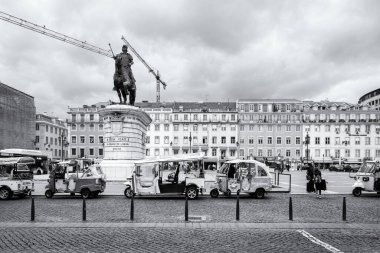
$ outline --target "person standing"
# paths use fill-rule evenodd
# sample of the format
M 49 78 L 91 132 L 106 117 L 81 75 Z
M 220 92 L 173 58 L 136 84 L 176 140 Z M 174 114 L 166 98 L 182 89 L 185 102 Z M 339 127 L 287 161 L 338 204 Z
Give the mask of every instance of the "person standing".
M 322 177 L 321 172 L 316 166 L 314 173 L 314 180 L 315 188 L 315 192 L 318 198 L 321 198 L 321 192 L 323 187 L 322 186 Z
M 314 170 L 311 164 L 307 164 L 306 167 L 307 165 L 307 171 L 306 175 L 307 183 L 307 191 L 308 193 L 313 192 L 315 191 L 314 184 L 314 180 L 313 182 L 314 176 Z

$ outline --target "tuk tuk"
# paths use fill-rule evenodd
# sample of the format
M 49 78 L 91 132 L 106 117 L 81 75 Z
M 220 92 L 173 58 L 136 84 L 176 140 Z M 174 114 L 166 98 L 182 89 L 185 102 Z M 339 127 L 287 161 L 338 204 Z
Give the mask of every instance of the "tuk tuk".
M 226 195 L 230 195 L 233 193 L 246 193 L 251 195 L 260 199 L 264 198 L 266 192 L 271 190 L 272 186 L 272 178 L 269 172 L 269 167 L 265 165 L 265 164 L 255 160 L 247 160 L 235 159 L 224 163 L 217 172 L 216 178 L 217 184 L 217 188 L 210 191 L 210 195 L 214 198 L 218 197 L 220 191 Z
M 362 195 L 362 191 L 371 192 L 376 192 L 380 195 L 380 162 L 378 161 L 367 161 L 363 163 L 361 167 L 353 178 L 355 179 L 355 184 L 354 182 L 352 194 L 357 197 Z
M 28 165 L 32 165 L 36 162 L 33 158 L 29 157 L 10 157 L 8 158 L 0 158 L 0 199 L 4 200 L 12 198 L 12 196 L 16 195 L 22 198 L 34 191 L 33 172 Z
M 51 198 L 57 193 L 70 193 L 71 195 L 75 195 L 75 193 L 80 193 L 83 198 L 97 197 L 99 193 L 103 192 L 106 186 L 105 175 L 99 165 L 92 165 L 88 167 L 81 169 L 76 160 L 71 161 L 66 161 L 58 163 L 52 171 L 49 176 L 48 183 L 45 188 L 46 189 L 45 194 L 46 198 Z
M 195 154 L 175 155 L 170 157 L 139 160 L 134 163 L 134 170 L 132 174 L 132 178 L 127 179 L 125 183 L 126 187 L 124 194 L 127 198 L 130 198 L 134 195 L 138 195 L 142 196 L 147 195 L 162 195 L 185 194 L 190 199 L 196 199 L 199 193 L 205 192 L 205 187 L 204 168 L 203 161 L 204 155 L 200 153 Z

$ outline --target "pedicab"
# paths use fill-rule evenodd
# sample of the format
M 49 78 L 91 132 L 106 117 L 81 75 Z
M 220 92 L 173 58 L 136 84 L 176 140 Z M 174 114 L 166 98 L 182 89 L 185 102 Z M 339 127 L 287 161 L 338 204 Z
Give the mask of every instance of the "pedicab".
M 353 189 L 352 194 L 357 197 L 361 196 L 361 195 L 363 191 L 370 192 L 376 192 L 380 195 L 380 162 L 378 161 L 367 161 L 363 163 L 361 167 L 355 175 L 354 177 L 350 176 L 350 177 L 355 179 L 355 181 L 353 185 Z
M 217 172 L 216 178 L 217 184 L 217 188 L 211 190 L 210 193 L 211 197 L 216 198 L 219 194 L 221 192 L 226 195 L 230 195 L 234 193 L 246 193 L 252 196 L 256 197 L 260 199 L 264 198 L 266 192 L 270 191 L 272 187 L 272 178 L 269 172 L 269 167 L 265 165 L 265 164 L 255 160 L 247 160 L 235 159 L 224 163 Z
M 124 194 L 127 198 L 131 198 L 134 195 L 144 196 L 151 195 L 181 195 L 185 194 L 189 199 L 196 199 L 199 193 L 203 194 L 206 191 L 205 186 L 204 169 L 203 160 L 204 156 L 203 153 L 196 153 L 192 154 L 176 155 L 168 157 L 158 158 L 139 160 L 134 163 L 134 170 L 132 174 L 132 178 L 127 179 L 125 183 L 126 187 Z
M 48 183 L 45 188 L 46 189 L 45 194 L 46 198 L 52 198 L 55 194 L 60 193 L 69 193 L 74 196 L 77 193 L 81 194 L 83 198 L 97 197 L 100 193 L 104 191 L 106 186 L 106 177 L 99 165 L 92 165 L 88 167 L 81 169 L 78 164 L 75 160 L 59 162 L 56 167 L 52 171 L 49 176 Z

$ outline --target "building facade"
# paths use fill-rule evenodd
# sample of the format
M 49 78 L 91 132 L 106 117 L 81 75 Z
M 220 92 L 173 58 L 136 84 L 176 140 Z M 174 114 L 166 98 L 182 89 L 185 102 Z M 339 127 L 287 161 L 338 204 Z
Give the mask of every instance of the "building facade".
M 105 107 L 109 103 L 99 103 L 89 106 L 84 104 L 83 107 L 69 108 L 68 112 L 69 118 L 67 122 L 68 126 L 68 132 L 69 136 L 68 140 L 69 144 L 68 157 L 71 158 L 84 158 L 99 159 L 103 158 L 104 154 L 104 145 L 103 138 L 104 134 L 103 129 L 103 119 L 99 115 L 99 110 Z
M 36 110 L 33 97 L 0 82 L 0 149 L 18 148 L 21 149 L 34 149 L 35 133 L 35 122 Z
M 341 102 L 333 102 L 324 101 L 320 102 L 305 102 L 303 109 L 303 136 L 309 135 L 310 141 L 307 146 L 304 145 L 303 157 L 307 157 L 317 163 L 325 164 L 322 166 L 327 166 L 333 163 L 339 163 L 343 161 L 356 162 L 360 162 L 364 159 L 380 159 L 380 113 L 367 105 L 357 105 Z
M 45 114 L 36 114 L 36 125 L 35 148 L 37 150 L 41 150 L 43 154 L 48 156 L 48 158 L 55 160 L 65 160 L 68 156 L 67 148 L 68 144 L 68 133 L 67 128 L 64 121 L 57 118 L 53 116 L 49 116 Z
M 149 114 L 152 119 L 152 123 L 149 127 L 146 138 L 146 156 L 148 157 L 203 152 L 207 156 L 215 163 L 220 165 L 220 163 L 228 159 L 236 158 L 238 145 L 237 137 L 238 131 L 238 124 L 236 107 L 236 103 L 210 102 L 176 102 L 172 103 L 143 103 L 138 105 Z
M 291 99 L 243 99 L 237 101 L 237 105 L 239 117 L 239 158 L 254 158 L 265 161 L 276 160 L 299 161 L 302 155 L 302 141 L 303 137 L 302 126 L 302 109 L 303 105 L 302 101 Z
M 151 157 L 200 152 L 204 152 L 208 158 L 219 166 L 225 160 L 236 158 L 246 159 L 253 158 L 265 161 L 278 160 L 294 163 L 298 163 L 308 159 L 324 166 L 342 161 L 360 161 L 365 158 L 380 159 L 380 112 L 366 105 L 354 105 L 342 102 L 335 102 L 323 101 L 319 102 L 290 99 L 242 99 L 234 103 L 216 102 L 186 102 L 154 103 L 144 102 L 135 104 L 143 109 L 153 120 L 148 128 L 145 140 L 145 157 Z M 70 118 L 68 122 L 69 136 L 68 140 L 70 144 L 68 157 L 102 158 L 104 153 L 103 148 L 103 120 L 99 116 L 99 110 L 109 103 L 99 103 L 95 105 L 69 109 Z M 311 140 L 306 145 L 306 136 Z
M 374 90 L 364 95 L 360 98 L 358 103 L 360 104 L 367 105 L 371 107 L 376 110 L 380 110 L 380 88 L 375 90 Z

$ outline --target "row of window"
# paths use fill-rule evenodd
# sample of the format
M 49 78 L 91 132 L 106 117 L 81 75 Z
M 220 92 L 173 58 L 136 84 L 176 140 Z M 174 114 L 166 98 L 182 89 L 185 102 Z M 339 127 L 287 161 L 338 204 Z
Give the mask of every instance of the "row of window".
M 55 138 L 46 136 L 45 139 L 45 143 L 43 144 L 49 145 L 47 144 L 52 145 L 56 145 L 61 146 L 61 137 Z M 35 138 L 35 144 L 40 143 L 40 136 L 36 135 Z
M 85 122 L 85 114 L 80 114 L 78 120 L 80 120 L 80 122 Z M 77 122 L 77 116 L 76 114 L 72 114 L 72 122 Z M 90 114 L 89 116 L 89 120 L 92 121 L 96 120 L 95 119 L 94 114 Z
M 293 152 L 294 156 L 293 157 L 301 157 L 301 150 L 298 149 L 294 150 L 286 150 L 282 153 L 283 150 L 279 149 L 276 150 L 272 149 L 257 149 L 257 152 L 254 152 L 254 149 L 249 149 L 245 150 L 240 148 L 239 153 L 240 157 L 248 156 L 257 156 L 261 157 L 265 156 L 268 157 L 279 156 L 292 157 Z M 327 149 L 324 150 L 323 155 L 321 155 L 321 149 L 314 149 L 314 158 L 330 158 L 333 152 L 335 158 L 342 158 L 340 149 L 333 150 Z M 165 156 L 169 155 L 170 149 L 166 148 L 162 150 L 157 148 L 153 149 L 146 149 L 146 156 L 150 156 L 154 154 L 154 156 L 165 155 Z M 359 149 L 355 149 L 353 158 L 371 157 L 371 152 L 368 148 L 363 152 Z M 220 153 L 221 157 L 225 157 L 228 151 L 230 157 L 236 157 L 236 150 L 228 150 L 220 149 Z M 181 150 L 177 149 L 173 149 L 173 154 L 181 153 L 185 154 L 189 153 L 189 149 L 183 149 Z M 351 150 L 345 148 L 344 153 L 344 158 L 351 158 Z M 218 148 L 211 148 L 211 156 L 215 157 L 217 154 Z M 380 148 L 375 151 L 375 157 L 380 157 Z M 191 152 L 195 153 L 200 150 L 195 149 Z M 207 155 L 207 150 L 202 150 Z M 306 151 L 305 154 L 306 157 Z
M 270 125 L 267 126 L 263 125 L 255 125 L 251 124 L 253 125 L 240 125 L 239 128 L 241 132 L 248 131 L 250 132 L 255 131 L 262 132 L 265 130 L 269 132 L 273 132 L 275 129 L 278 133 L 279 132 L 283 131 L 283 128 L 286 132 L 290 132 L 295 130 L 296 132 L 300 132 L 301 130 L 301 125 L 276 125 L 278 126 Z
M 190 138 L 190 136 L 184 136 L 183 139 L 183 144 L 189 144 L 190 140 L 193 144 L 208 144 L 208 138 L 207 136 L 203 136 L 202 138 L 203 139 L 198 141 L 198 136 L 194 136 Z M 154 144 L 160 144 L 160 136 L 155 136 L 154 139 Z M 179 142 L 179 138 L 178 136 L 174 136 L 173 141 L 171 144 L 178 144 Z M 227 144 L 227 137 L 223 136 L 220 140 L 222 144 Z M 236 142 L 236 137 L 230 137 L 229 141 L 231 141 L 228 143 L 235 144 Z M 164 136 L 164 144 L 169 144 L 169 136 Z M 151 143 L 150 136 L 146 136 L 145 141 L 147 144 Z M 217 137 L 213 136 L 215 137 L 212 137 L 212 144 L 217 144 Z
M 192 130 L 192 131 L 196 132 L 200 130 L 204 131 L 208 131 L 208 125 L 204 124 L 200 126 L 201 125 L 195 124 L 191 125 L 187 124 L 183 124 L 182 126 L 181 124 L 181 130 L 186 131 Z M 173 124 L 173 130 L 176 131 L 180 131 L 180 125 L 178 124 Z M 228 130 L 231 131 L 236 131 L 236 125 L 228 125 Z M 161 125 L 159 124 L 154 124 L 154 131 L 160 131 L 161 127 Z M 211 130 L 213 131 L 217 131 L 218 129 L 218 125 L 214 124 L 211 126 Z M 170 131 L 170 125 L 168 124 L 164 124 L 164 131 Z M 223 131 L 227 131 L 227 125 L 220 125 L 220 130 Z M 151 130 L 150 126 L 148 126 L 147 131 Z
M 301 137 L 275 137 L 267 136 L 264 144 L 264 137 L 259 136 L 259 137 L 240 138 L 240 144 L 245 144 L 247 140 L 247 144 L 254 144 L 256 143 L 261 145 L 266 144 L 270 145 L 275 144 L 280 145 L 284 144 L 289 145 L 295 144 L 296 145 L 300 145 L 301 143 Z M 345 137 L 345 139 L 339 137 L 335 137 L 334 145 L 350 145 L 354 144 L 357 145 L 361 145 L 361 137 L 352 137 L 354 142 L 355 143 L 350 143 L 350 137 Z M 203 135 L 202 139 L 203 140 L 198 140 L 198 136 L 192 136 L 191 140 L 193 144 L 197 144 L 200 141 L 200 144 L 208 144 L 208 137 Z M 308 144 L 321 145 L 321 137 L 315 137 L 313 142 L 309 142 Z M 331 145 L 331 138 L 326 136 L 323 140 L 325 145 Z M 364 137 L 364 145 L 371 145 L 371 137 Z M 223 144 L 227 144 L 228 137 L 222 136 L 219 143 Z M 190 136 L 184 136 L 182 144 L 189 144 Z M 210 139 L 212 144 L 218 144 L 218 137 L 214 136 Z M 154 144 L 160 144 L 160 136 L 154 136 Z M 179 136 L 174 136 L 172 144 L 179 144 Z M 164 144 L 169 144 L 170 140 L 170 136 L 164 136 Z M 230 137 L 229 144 L 236 144 L 236 137 Z M 375 137 L 375 145 L 380 145 L 380 137 Z M 147 135 L 145 141 L 147 144 L 151 143 L 151 137 Z M 302 143 L 303 145 L 307 142 Z
M 79 136 L 79 141 L 78 143 L 77 137 L 78 136 L 72 135 L 71 138 L 71 143 L 74 144 L 79 143 L 84 144 L 86 143 L 86 136 Z M 95 144 L 95 136 L 88 136 L 88 143 Z M 105 141 L 104 140 L 103 136 L 98 136 L 97 144 L 101 144 Z
M 369 133 L 371 130 L 371 126 L 369 125 L 355 125 L 343 124 L 334 127 L 330 125 L 325 125 L 324 128 L 324 132 L 331 132 L 332 128 L 333 128 L 336 133 L 343 132 L 343 131 L 348 133 L 353 132 L 355 132 L 360 133 L 362 129 L 363 130 L 367 133 Z M 315 125 L 313 129 L 315 133 L 316 132 L 321 132 L 322 126 L 318 125 Z M 305 127 L 305 131 L 310 132 L 311 128 L 310 125 L 306 125 Z M 380 127 L 376 127 L 376 132 L 380 131 Z
M 71 148 L 71 156 L 73 157 L 77 156 L 81 157 L 94 156 L 103 156 L 104 154 L 104 152 L 102 148 L 97 149 L 91 148 L 88 149 L 88 150 L 84 148 Z
M 86 124 L 78 124 L 80 125 L 75 124 L 71 124 L 71 130 L 74 131 L 80 130 L 81 131 L 85 131 L 86 129 Z M 91 131 L 96 131 L 95 126 L 95 124 L 89 124 L 88 126 L 88 130 Z M 103 124 L 99 124 L 97 130 L 99 131 L 103 131 Z
M 50 133 L 53 133 L 61 135 L 61 134 L 65 135 L 66 133 L 64 129 L 58 127 L 52 126 L 48 126 L 50 125 L 45 124 L 36 123 L 36 131 L 39 131 L 40 130 L 40 126 L 43 127 L 45 125 L 45 132 L 49 132 L 50 130 Z
M 175 121 L 183 120 L 184 121 L 204 121 L 202 122 L 211 121 L 226 121 L 230 120 L 232 121 L 236 121 L 236 114 L 211 114 L 213 115 L 207 114 L 190 113 L 180 114 L 167 114 L 169 113 L 162 114 L 157 113 L 155 114 L 150 114 L 151 119 L 154 121 L 158 121 L 162 120 L 161 114 L 165 117 L 162 119 L 165 121 L 171 121 L 171 115 L 173 115 Z M 230 117 L 227 116 L 230 115 Z
M 258 104 L 254 103 L 252 104 L 240 104 L 239 106 L 239 110 L 245 112 L 274 112 L 279 111 L 284 112 L 288 111 L 299 110 L 302 108 L 302 104 Z

